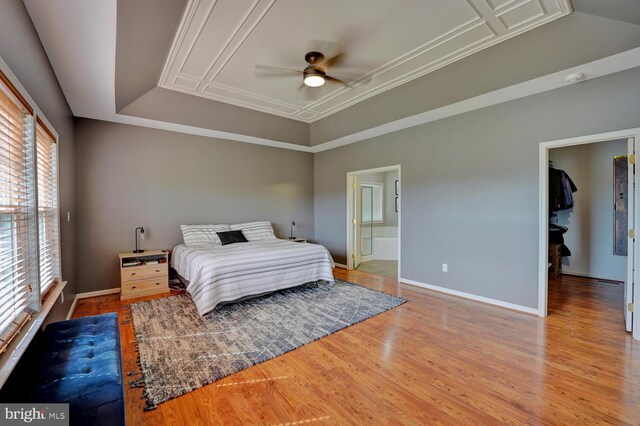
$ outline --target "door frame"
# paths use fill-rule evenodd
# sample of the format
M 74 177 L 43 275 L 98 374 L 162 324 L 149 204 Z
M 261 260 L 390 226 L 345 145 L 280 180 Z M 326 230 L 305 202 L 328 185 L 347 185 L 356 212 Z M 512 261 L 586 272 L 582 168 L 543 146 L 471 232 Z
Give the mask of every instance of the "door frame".
M 548 172 L 549 150 L 556 148 L 634 138 L 636 142 L 640 141 L 640 128 L 634 128 L 610 132 L 570 138 L 539 143 L 539 233 L 538 286 L 538 316 L 547 317 L 548 301 L 548 190 Z M 634 224 L 640 224 L 640 185 L 636 184 L 634 191 Z M 640 315 L 637 311 L 633 318 L 633 337 L 640 341 Z M 640 259 L 639 250 L 635 250 L 632 261 L 635 270 L 639 272 Z M 638 288 L 634 288 L 633 302 L 635 307 L 640 307 L 640 292 Z
M 397 254 L 398 275 L 397 279 L 400 280 L 401 274 L 401 225 L 402 209 L 401 205 L 402 201 L 402 187 L 401 164 L 370 169 L 347 172 L 347 219 L 346 223 L 347 231 L 347 260 L 346 265 L 348 270 L 354 269 L 353 255 L 356 246 L 353 220 L 355 219 L 354 198 L 354 192 L 355 176 L 359 175 L 392 171 L 397 170 L 399 183 L 398 188 L 398 256 Z

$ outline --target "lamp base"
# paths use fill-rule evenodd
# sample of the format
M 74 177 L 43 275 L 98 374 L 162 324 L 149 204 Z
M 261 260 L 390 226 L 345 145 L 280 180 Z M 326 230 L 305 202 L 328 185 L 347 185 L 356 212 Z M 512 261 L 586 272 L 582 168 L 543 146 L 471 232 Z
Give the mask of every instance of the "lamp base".
M 142 253 L 146 250 L 139 249 L 138 250 L 134 250 L 133 253 Z

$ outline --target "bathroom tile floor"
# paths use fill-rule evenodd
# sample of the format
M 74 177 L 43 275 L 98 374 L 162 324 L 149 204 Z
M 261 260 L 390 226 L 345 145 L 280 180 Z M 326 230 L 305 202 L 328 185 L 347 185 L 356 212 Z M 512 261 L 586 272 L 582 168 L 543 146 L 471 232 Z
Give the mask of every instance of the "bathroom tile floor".
M 397 279 L 398 275 L 397 260 L 370 260 L 372 261 L 363 262 L 356 268 L 358 271 L 365 272 L 375 275 Z

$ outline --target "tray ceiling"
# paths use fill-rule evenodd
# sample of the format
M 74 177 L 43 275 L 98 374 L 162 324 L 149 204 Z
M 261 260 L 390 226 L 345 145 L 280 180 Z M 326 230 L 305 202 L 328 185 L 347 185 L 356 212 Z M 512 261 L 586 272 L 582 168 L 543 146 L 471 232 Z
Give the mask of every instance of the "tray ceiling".
M 569 0 L 413 0 L 377 2 L 366 0 L 339 1 L 263 0 L 189 0 L 158 83 L 161 87 L 307 122 L 313 122 L 377 94 L 424 75 L 457 60 L 570 13 L 571 7 Z M 305 68 L 304 54 L 311 50 L 320 50 L 327 56 L 346 51 L 344 62 L 330 70 L 328 74 L 354 82 L 351 88 L 329 83 L 319 88 L 299 90 L 302 77 L 258 78 L 254 65 L 261 64 L 300 69 Z

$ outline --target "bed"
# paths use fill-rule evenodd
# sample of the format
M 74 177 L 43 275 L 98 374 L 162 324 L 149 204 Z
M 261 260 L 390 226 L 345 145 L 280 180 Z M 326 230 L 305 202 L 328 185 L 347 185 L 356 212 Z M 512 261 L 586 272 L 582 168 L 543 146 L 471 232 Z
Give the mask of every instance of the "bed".
M 187 283 L 187 290 L 197 308 L 200 315 L 204 315 L 211 311 L 220 303 L 239 300 L 251 296 L 263 294 L 312 282 L 323 281 L 334 282 L 332 271 L 334 264 L 333 259 L 325 247 L 316 244 L 300 243 L 279 239 L 267 239 L 226 245 L 212 244 L 194 246 L 178 245 L 173 251 L 170 264 Z

